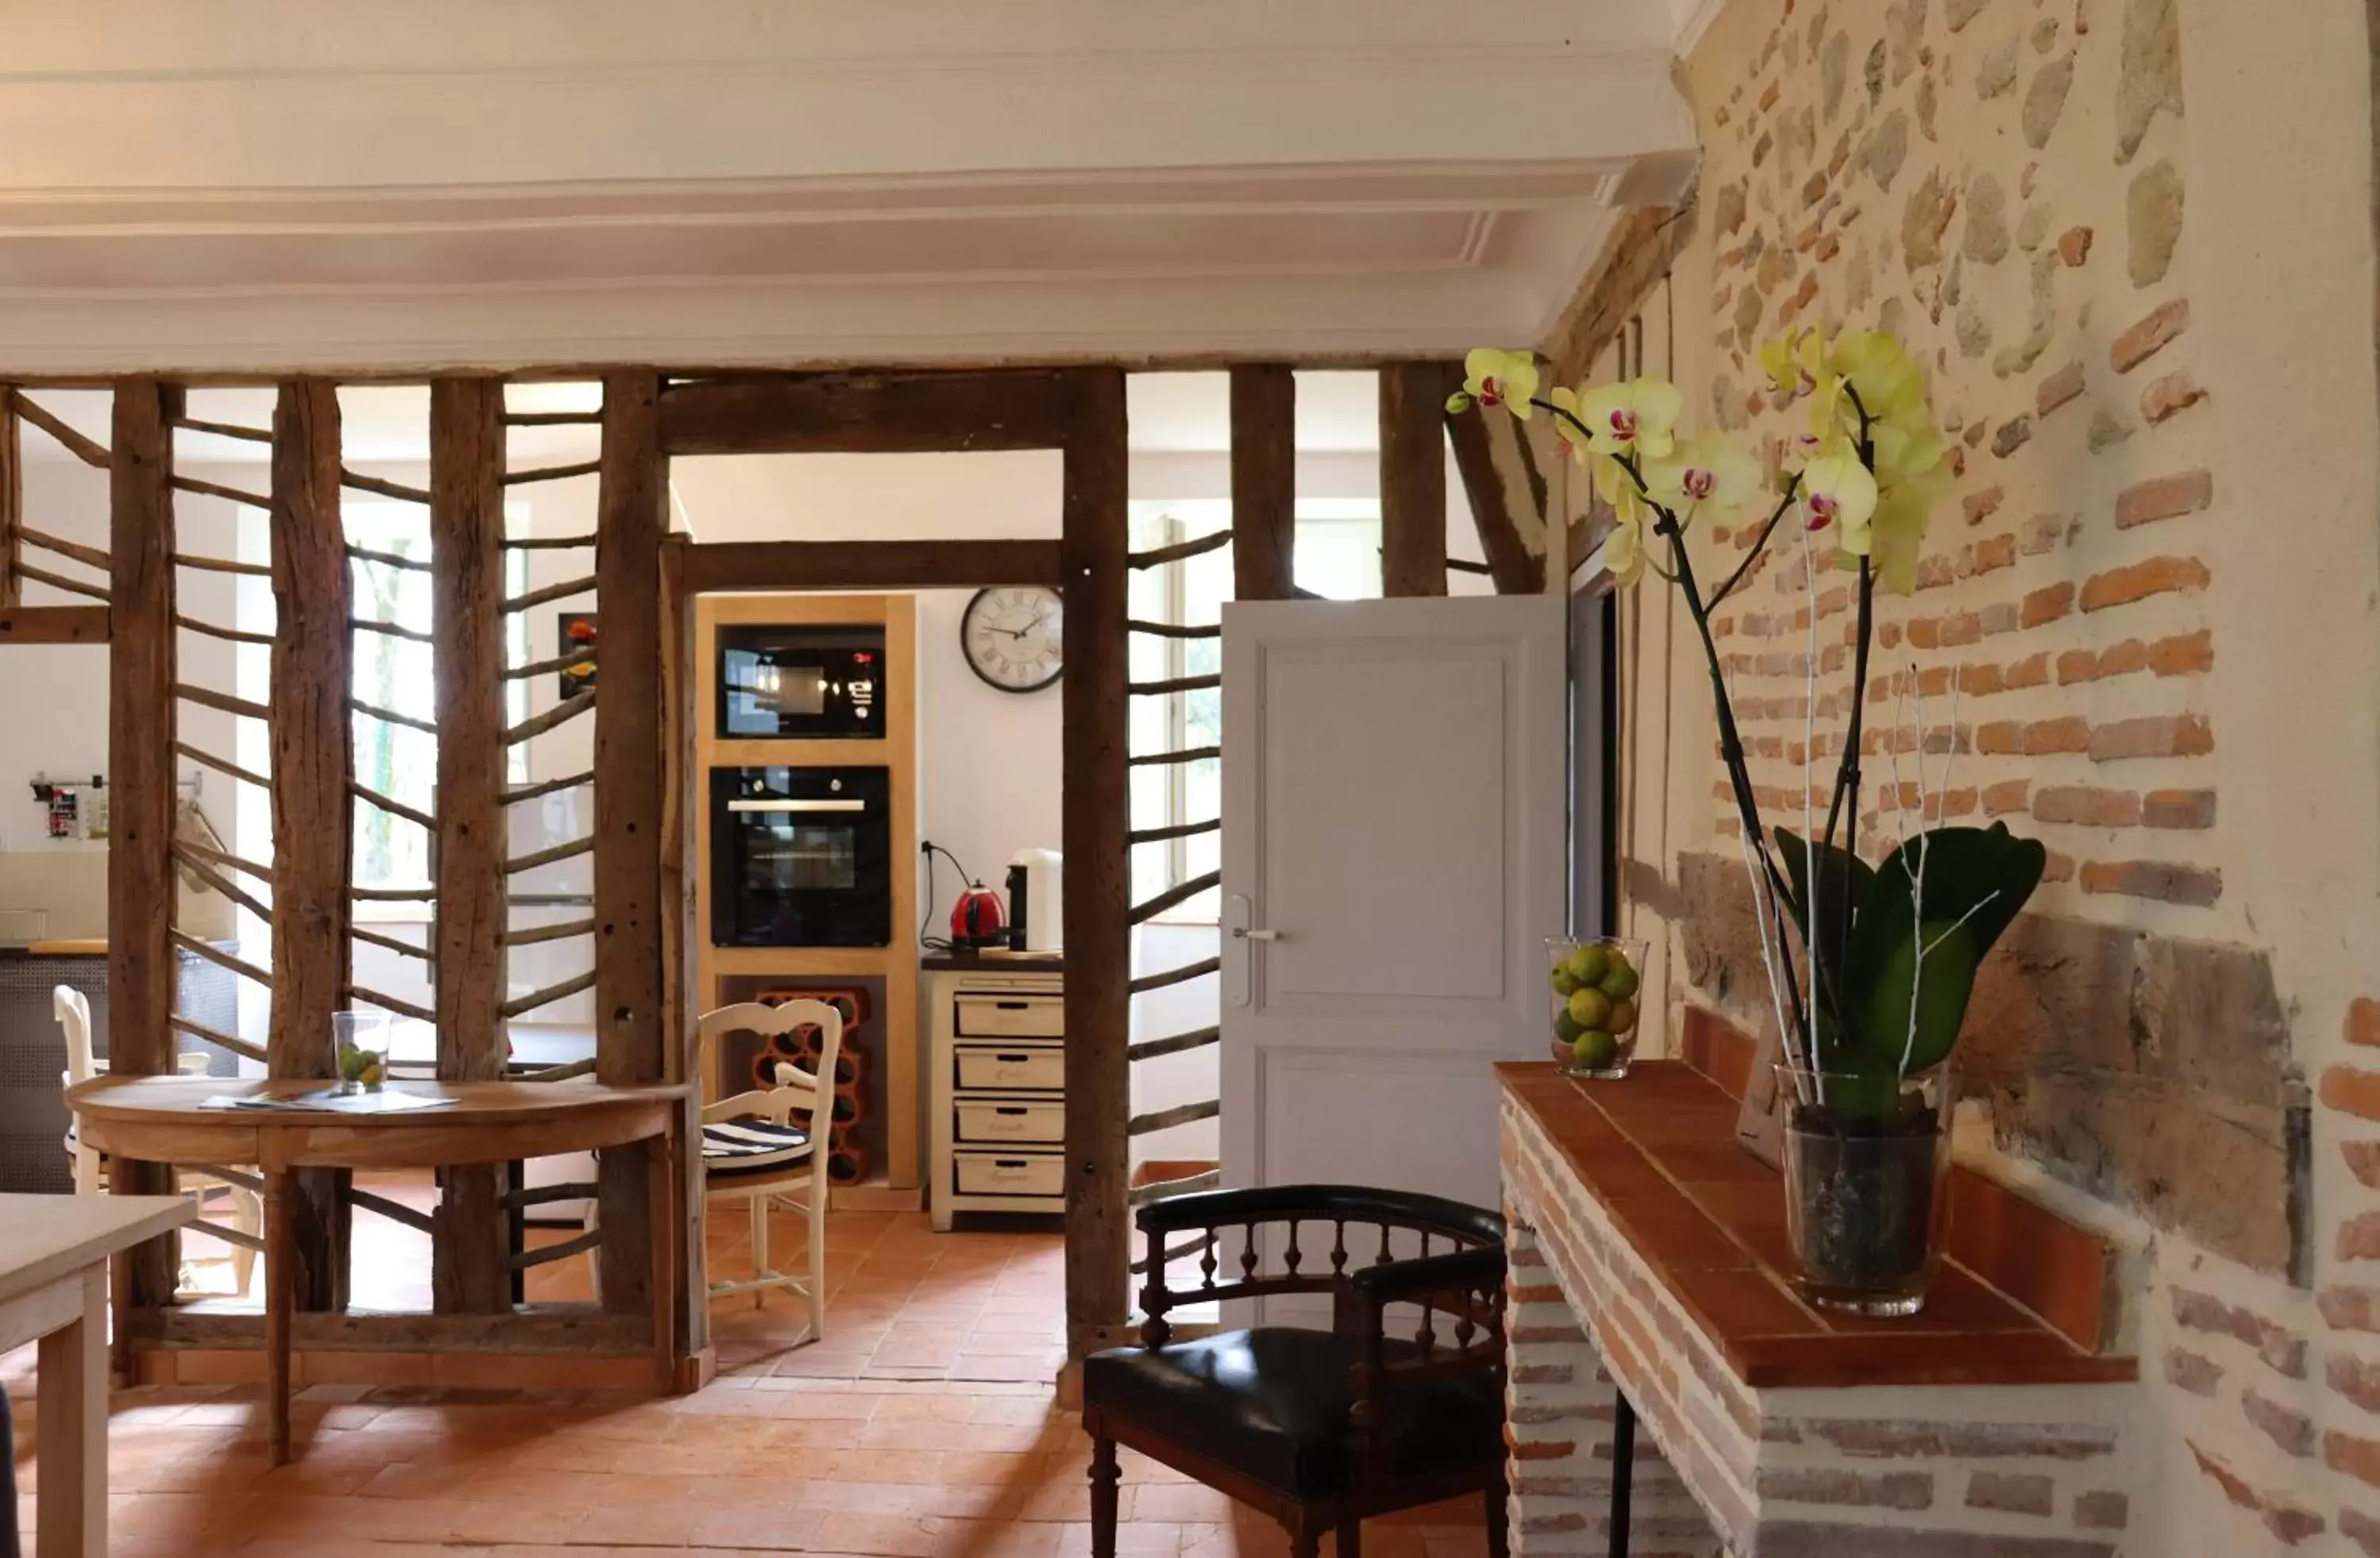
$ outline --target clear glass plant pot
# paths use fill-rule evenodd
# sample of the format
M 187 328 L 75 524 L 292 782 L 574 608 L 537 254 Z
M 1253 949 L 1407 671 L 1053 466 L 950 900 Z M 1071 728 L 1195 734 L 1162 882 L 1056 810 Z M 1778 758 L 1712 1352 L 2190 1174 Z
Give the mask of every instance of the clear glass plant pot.
M 1828 1074 L 1785 1065 L 1776 1067 L 1784 1116 L 1784 1181 L 1790 1241 L 1800 1267 L 1795 1284 L 1805 1298 L 1821 1308 L 1880 1318 L 1918 1314 L 1943 1258 L 1949 1216 L 1949 1174 L 1955 1089 L 1952 1068 L 1946 1065 L 1921 1075 L 1905 1077 Z
M 1549 1036 L 1552 1057 L 1568 1076 L 1616 1080 L 1627 1075 L 1637 1041 L 1647 943 L 1625 938 L 1555 939 L 1546 941 L 1549 969 Z

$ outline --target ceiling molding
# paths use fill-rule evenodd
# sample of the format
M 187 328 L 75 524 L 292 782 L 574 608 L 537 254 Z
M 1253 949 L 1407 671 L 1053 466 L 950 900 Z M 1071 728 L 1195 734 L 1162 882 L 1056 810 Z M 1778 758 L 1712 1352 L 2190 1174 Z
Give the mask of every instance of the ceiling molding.
M 1710 26 L 1730 0 L 1694 0 L 1694 7 L 1679 28 L 1675 46 L 1676 56 L 1682 61 L 1691 55 Z

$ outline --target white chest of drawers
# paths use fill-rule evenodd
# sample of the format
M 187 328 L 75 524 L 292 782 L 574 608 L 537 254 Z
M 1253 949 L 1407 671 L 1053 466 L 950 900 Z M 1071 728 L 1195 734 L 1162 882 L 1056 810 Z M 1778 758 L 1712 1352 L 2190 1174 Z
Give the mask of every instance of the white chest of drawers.
M 929 1203 L 933 1228 L 948 1232 L 955 1213 L 965 1211 L 1062 1212 L 1064 1205 L 1063 1120 L 1064 1116 L 1063 973 L 1020 965 L 936 968 L 928 973 L 929 1113 Z

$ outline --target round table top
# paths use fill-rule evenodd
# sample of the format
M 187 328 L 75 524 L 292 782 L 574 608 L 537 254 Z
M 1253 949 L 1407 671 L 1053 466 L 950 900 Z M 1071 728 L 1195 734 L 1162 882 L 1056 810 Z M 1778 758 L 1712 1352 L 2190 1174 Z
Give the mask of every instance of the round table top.
M 556 1083 L 513 1080 L 455 1082 L 392 1080 L 383 1085 L 385 1091 L 450 1101 L 438 1107 L 377 1112 L 332 1108 L 237 1110 L 206 1107 L 206 1101 L 222 1097 L 297 1096 L 335 1087 L 332 1080 L 108 1076 L 96 1077 L 68 1089 L 67 1102 L 77 1113 L 95 1119 L 226 1121 L 261 1126 L 370 1126 L 376 1128 L 493 1126 L 546 1123 L 565 1116 L 685 1098 L 690 1089 L 684 1084 L 607 1086 L 584 1078 Z

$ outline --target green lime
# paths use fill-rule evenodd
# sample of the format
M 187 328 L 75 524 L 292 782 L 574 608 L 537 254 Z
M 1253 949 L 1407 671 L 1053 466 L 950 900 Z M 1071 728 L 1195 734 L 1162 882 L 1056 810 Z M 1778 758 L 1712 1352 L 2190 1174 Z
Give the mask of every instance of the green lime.
M 1564 1044 L 1572 1044 L 1585 1029 L 1585 1026 L 1572 1017 L 1565 1009 L 1556 1013 L 1553 1025 L 1556 1037 Z
M 1590 1029 L 1581 1033 L 1573 1042 L 1572 1051 L 1574 1059 L 1580 1065 L 1592 1070 L 1605 1070 L 1611 1066 L 1618 1055 L 1618 1042 L 1614 1033 L 1599 1029 Z
M 1567 966 L 1554 968 L 1551 977 L 1551 987 L 1556 995 L 1566 998 L 1581 986 L 1582 981 L 1569 971 Z
M 1590 986 L 1579 989 L 1569 997 L 1567 1008 L 1569 1015 L 1584 1028 L 1600 1028 L 1609 1019 L 1610 1001 L 1602 992 Z
M 1612 1003 L 1609 1019 L 1609 1028 L 1615 1033 L 1624 1034 L 1633 1030 L 1638 1021 L 1638 1011 L 1636 1003 L 1623 999 Z
M 1610 968 L 1597 983 L 1600 992 L 1614 1001 L 1629 1000 L 1634 997 L 1640 988 L 1640 980 L 1636 971 L 1623 961 Z
M 340 1077 L 344 1079 L 353 1081 L 360 1078 L 366 1064 L 365 1056 L 360 1050 L 351 1047 L 340 1049 L 337 1054 L 337 1067 Z
M 1568 967 L 1581 983 L 1592 985 L 1599 982 L 1609 965 L 1610 955 L 1609 949 L 1597 944 L 1589 943 L 1577 948 L 1570 957 Z

